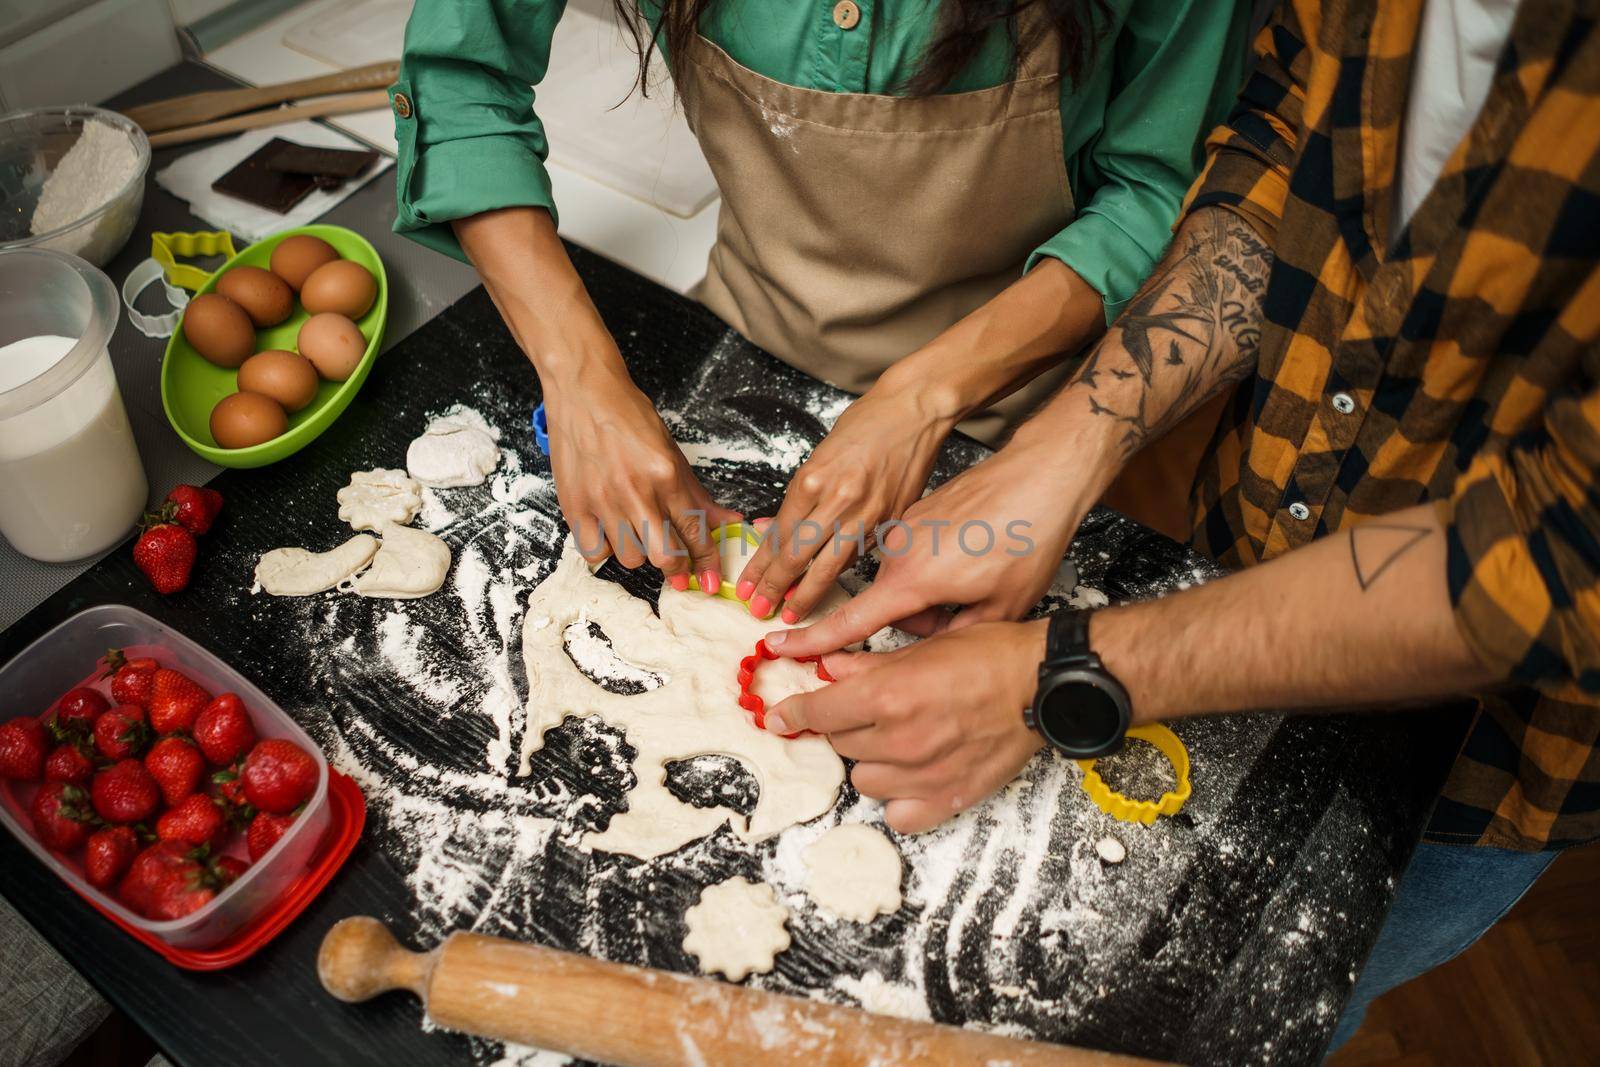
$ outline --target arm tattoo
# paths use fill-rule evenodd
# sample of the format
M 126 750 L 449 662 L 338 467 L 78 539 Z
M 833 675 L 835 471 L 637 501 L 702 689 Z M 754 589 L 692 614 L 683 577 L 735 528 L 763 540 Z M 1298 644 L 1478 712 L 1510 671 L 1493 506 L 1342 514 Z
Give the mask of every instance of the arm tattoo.
M 1228 384 L 1246 378 L 1254 369 L 1261 330 L 1261 300 L 1274 259 L 1273 252 L 1247 222 L 1225 209 L 1213 208 L 1197 212 L 1180 232 L 1174 249 L 1118 319 L 1112 332 L 1091 352 L 1074 381 L 1087 389 L 1090 411 L 1124 425 L 1123 454 L 1131 455 Z M 1123 383 L 1139 379 L 1133 393 Z
M 1389 567 L 1433 532 L 1427 527 L 1392 523 L 1370 522 L 1355 527 L 1351 530 L 1350 539 L 1352 562 L 1359 587 L 1363 593 L 1371 588 Z

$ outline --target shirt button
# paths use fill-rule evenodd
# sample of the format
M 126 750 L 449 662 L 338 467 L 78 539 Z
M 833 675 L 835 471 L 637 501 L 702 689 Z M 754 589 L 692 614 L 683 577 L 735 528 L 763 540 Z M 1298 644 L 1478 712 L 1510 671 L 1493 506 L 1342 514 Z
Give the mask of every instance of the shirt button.
M 857 4 L 851 0 L 840 0 L 833 8 L 833 18 L 837 26 L 844 30 L 851 30 L 860 22 L 860 10 Z
M 408 97 L 403 93 L 396 92 L 393 98 L 393 108 L 396 115 L 402 120 L 411 118 L 412 113 L 412 104 Z
M 1337 412 L 1347 415 L 1353 413 L 1356 407 L 1354 399 L 1347 393 L 1341 392 L 1334 395 L 1331 399 L 1332 405 Z
M 1310 517 L 1311 512 L 1308 506 L 1302 502 L 1295 502 L 1289 506 L 1288 511 L 1291 517 L 1298 521 L 1305 521 Z

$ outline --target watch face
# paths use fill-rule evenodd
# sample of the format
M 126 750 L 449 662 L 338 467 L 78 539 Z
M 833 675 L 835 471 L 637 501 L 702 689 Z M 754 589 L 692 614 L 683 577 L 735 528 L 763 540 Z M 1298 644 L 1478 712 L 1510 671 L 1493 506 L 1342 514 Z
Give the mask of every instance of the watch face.
M 1097 753 L 1120 738 L 1126 727 L 1128 714 L 1126 706 L 1114 693 L 1086 675 L 1073 672 L 1057 679 L 1042 696 L 1036 714 L 1041 733 L 1057 747 L 1068 753 Z

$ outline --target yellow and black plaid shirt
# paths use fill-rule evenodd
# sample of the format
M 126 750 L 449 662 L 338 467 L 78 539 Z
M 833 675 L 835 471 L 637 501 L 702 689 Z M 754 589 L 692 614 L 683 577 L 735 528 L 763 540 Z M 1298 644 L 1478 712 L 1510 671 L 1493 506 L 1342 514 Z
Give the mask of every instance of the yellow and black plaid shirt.
M 1392 189 L 1422 2 L 1286 0 L 1257 41 L 1256 65 L 1229 120 L 1208 139 L 1208 165 L 1190 193 L 1190 207 L 1220 205 L 1239 212 L 1273 240 L 1277 259 L 1266 293 L 1258 375 L 1237 392 L 1195 484 L 1195 545 L 1233 566 L 1261 562 L 1335 531 L 1423 501 L 1434 501 L 1448 529 L 1448 581 L 1461 631 L 1477 653 L 1521 687 L 1486 696 L 1436 809 L 1427 839 L 1534 850 L 1600 839 L 1600 37 L 1598 0 L 1523 0 L 1481 114 L 1406 229 L 1394 233 Z

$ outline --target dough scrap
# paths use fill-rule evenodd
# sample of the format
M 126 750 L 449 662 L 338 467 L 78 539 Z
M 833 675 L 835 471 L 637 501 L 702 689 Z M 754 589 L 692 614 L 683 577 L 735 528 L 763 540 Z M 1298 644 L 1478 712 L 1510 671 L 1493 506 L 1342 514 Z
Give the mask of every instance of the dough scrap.
M 383 524 L 381 543 L 367 570 L 350 580 L 348 588 L 361 596 L 398 599 L 411 599 L 430 595 L 443 585 L 451 563 L 450 549 L 444 541 L 430 533 L 391 523 Z
M 1095 846 L 1099 858 L 1108 864 L 1119 864 L 1126 859 L 1126 847 L 1116 838 L 1109 835 L 1100 839 Z
M 523 649 L 530 694 L 518 773 L 529 774 L 531 756 L 543 747 L 545 734 L 567 718 L 599 715 L 622 732 L 635 752 L 635 786 L 625 796 L 627 810 L 613 815 L 606 830 L 585 834 L 581 847 L 624 854 L 647 860 L 675 850 L 728 824 L 746 842 L 764 841 L 792 825 L 810 820 L 832 809 L 844 778 L 844 765 L 825 738 L 807 735 L 790 741 L 757 728 L 738 703 L 738 662 L 774 624 L 752 618 L 742 605 L 721 598 L 663 588 L 659 598 L 660 618 L 618 584 L 593 576 L 569 536 L 555 571 L 530 594 L 523 629 Z M 737 758 L 756 779 L 761 793 L 749 817 L 727 807 L 697 808 L 680 800 L 666 786 L 667 764 L 709 754 Z M 564 631 L 580 618 L 600 624 L 618 656 L 665 681 L 646 692 L 624 695 L 605 690 L 580 672 L 565 648 Z M 819 610 L 830 610 L 846 597 L 835 588 Z M 763 670 L 780 668 L 772 661 Z
M 357 534 L 336 548 L 326 552 L 314 553 L 303 548 L 289 547 L 271 550 L 261 556 L 255 569 L 255 582 L 263 591 L 276 596 L 301 596 L 315 594 L 335 587 L 365 567 L 379 549 L 378 540 L 366 534 Z
M 410 476 L 421 484 L 438 488 L 474 486 L 481 484 L 499 463 L 501 454 L 498 446 L 499 430 L 489 424 L 473 409 L 458 406 L 431 420 L 425 431 L 408 445 L 406 464 Z
M 741 877 L 735 877 L 704 889 L 698 903 L 685 912 L 687 932 L 682 943 L 684 950 L 695 957 L 703 973 L 721 972 L 731 981 L 739 981 L 751 973 L 766 973 L 772 970 L 777 956 L 790 947 L 791 939 L 786 927 L 789 911 L 777 900 L 771 885 L 752 883 Z
M 830 913 L 853 922 L 869 922 L 877 916 L 897 911 L 902 902 L 901 883 L 903 870 L 901 857 L 895 845 L 879 830 L 863 824 L 848 824 L 832 828 L 805 849 L 803 856 L 808 872 L 807 892 L 813 901 Z
M 339 518 L 356 530 L 379 531 L 385 521 L 407 526 L 421 509 L 421 486 L 403 470 L 379 469 L 351 473 L 349 484 L 337 492 Z

